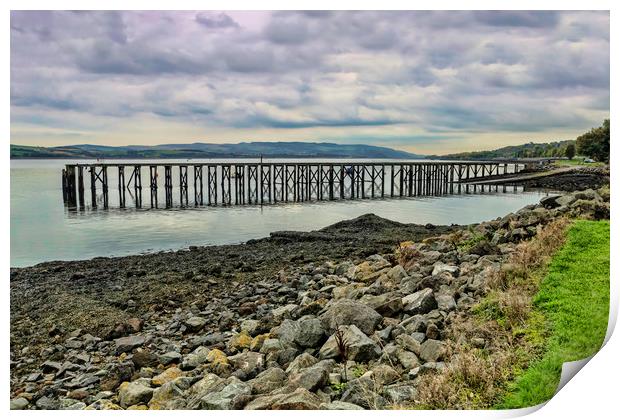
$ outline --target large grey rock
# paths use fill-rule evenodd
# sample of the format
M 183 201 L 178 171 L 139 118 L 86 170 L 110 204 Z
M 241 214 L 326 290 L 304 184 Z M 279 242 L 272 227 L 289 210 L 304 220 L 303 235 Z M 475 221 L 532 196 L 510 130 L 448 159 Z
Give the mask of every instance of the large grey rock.
M 154 410 L 165 410 L 180 409 L 184 408 L 186 403 L 184 399 L 184 387 L 178 386 L 184 382 L 179 381 L 169 381 L 154 390 L 152 397 L 149 402 L 149 409 Z
M 443 294 L 436 294 L 435 297 L 437 304 L 437 308 L 441 311 L 449 312 L 452 311 L 456 309 L 456 303 L 453 297 L 454 296 Z
M 201 346 L 196 348 L 193 352 L 187 355 L 183 360 L 180 366 L 181 370 L 190 370 L 194 369 L 200 365 L 205 363 L 207 361 L 207 357 L 211 349 Z
M 282 344 L 290 345 L 294 343 L 297 336 L 299 332 L 299 326 L 298 322 L 289 319 L 285 319 L 274 331 L 274 336 L 278 338 Z
M 420 364 L 419 360 L 415 353 L 403 349 L 399 349 L 396 353 L 396 357 L 401 365 L 407 370 L 409 370 L 419 366 Z
M 555 201 L 560 206 L 568 206 L 577 200 L 577 199 L 574 194 L 567 194 L 557 198 Z
M 59 409 L 63 410 L 82 410 L 86 407 L 85 403 L 74 399 L 66 398 L 62 398 L 64 399 L 60 399 Z
M 286 373 L 280 367 L 272 367 L 262 372 L 253 379 L 247 382 L 250 386 L 253 394 L 265 394 L 282 387 L 287 377 Z
M 299 388 L 291 393 L 261 396 L 255 399 L 246 405 L 244 409 L 247 410 L 262 410 L 266 409 L 283 410 L 317 410 L 323 401 L 315 394 L 303 388 Z
M 189 332 L 197 332 L 201 330 L 206 324 L 207 320 L 201 317 L 200 317 L 195 316 L 190 318 L 185 321 L 185 324 Z
M 140 382 L 137 381 L 133 382 L 126 382 L 122 384 L 119 389 L 119 397 L 120 405 L 124 408 L 141 403 L 148 403 L 153 394 L 154 390 Z
M 290 318 L 292 312 L 296 310 L 299 306 L 295 304 L 289 304 L 282 307 L 277 308 L 272 311 L 273 316 L 277 319 L 281 319 Z
M 335 364 L 334 360 L 323 360 L 314 365 L 303 369 L 302 369 L 297 373 L 290 376 L 289 383 L 296 388 L 303 388 L 310 391 L 314 391 L 323 387 L 328 383 L 329 374 L 332 370 Z
M 358 378 L 354 379 L 348 382 L 347 386 L 341 397 L 341 401 L 357 405 L 369 409 L 381 409 L 385 404 L 385 399 L 377 392 L 379 389 L 370 375 L 365 374 Z
M 235 355 L 228 358 L 235 368 L 244 372 L 247 378 L 251 378 L 255 376 L 263 370 L 265 365 L 265 356 L 260 353 L 248 351 Z
M 440 262 L 438 262 L 434 264 L 434 265 L 432 273 L 433 276 L 446 272 L 453 275 L 454 276 L 458 275 L 459 268 L 456 266 L 447 264 Z
M 379 346 L 366 335 L 355 325 L 339 327 L 343 329 L 343 337 L 346 344 L 348 360 L 352 360 L 360 362 L 372 360 L 378 358 L 381 354 L 381 350 Z M 332 335 L 322 347 L 319 351 L 319 358 L 324 359 L 338 358 L 341 356 L 335 335 Z
M 368 306 L 352 300 L 346 299 L 342 299 L 332 303 L 324 314 L 320 318 L 323 325 L 329 333 L 333 333 L 338 325 L 355 325 L 363 332 L 368 335 L 372 334 L 377 326 L 382 321 L 382 316 L 374 310 Z
M 438 307 L 434 295 L 432 288 L 426 288 L 422 290 L 406 296 L 402 298 L 403 307 L 405 312 L 409 314 L 425 314 Z
M 116 349 L 117 354 L 125 353 L 129 352 L 135 348 L 143 345 L 146 341 L 146 337 L 139 335 L 133 335 L 135 336 L 130 336 L 118 338 L 113 341 L 115 341 Z
M 404 278 L 408 276 L 407 272 L 404 269 L 401 265 L 397 265 L 393 267 L 386 273 L 387 277 L 397 283 L 398 283 Z
M 400 378 L 400 374 L 393 368 L 385 364 L 381 364 L 372 368 L 372 372 L 374 380 L 379 386 L 388 385 L 395 382 Z
M 386 387 L 384 394 L 388 400 L 393 404 L 400 404 L 406 402 L 413 402 L 417 394 L 416 388 L 411 385 L 406 385 L 397 384 Z
M 38 409 L 43 410 L 55 410 L 59 408 L 59 401 L 53 398 L 47 396 L 43 396 L 37 400 L 35 404 Z
M 26 398 L 20 397 L 16 398 L 15 398 L 10 401 L 10 410 L 23 410 L 27 408 L 29 404 L 29 402 Z
M 319 361 L 309 353 L 302 353 L 293 360 L 286 369 L 286 373 L 291 374 L 297 373 L 302 369 L 306 368 L 315 364 Z
M 299 388 L 290 394 L 286 394 L 281 398 L 275 401 L 271 406 L 272 409 L 277 410 L 317 410 L 322 402 L 322 400 L 315 394 L 303 388 Z
M 324 410 L 364 410 L 364 408 L 360 406 L 354 404 L 341 401 L 335 401 L 328 403 L 324 403 L 319 406 L 319 409 Z
M 322 343 L 325 336 L 325 331 L 320 320 L 313 316 L 308 315 L 298 319 L 298 330 L 294 339 L 295 343 L 299 345 L 303 348 L 314 348 Z
M 202 409 L 217 410 L 227 410 L 232 408 L 231 404 L 234 398 L 251 394 L 251 386 L 246 383 L 240 382 L 234 382 L 224 387 L 221 391 L 208 394 L 201 399 L 201 403 L 200 405 Z
M 442 360 L 446 353 L 446 345 L 442 342 L 437 340 L 429 339 L 421 344 L 420 351 L 420 358 L 427 362 L 436 362 Z
M 247 332 L 249 335 L 254 336 L 259 332 L 261 324 L 260 321 L 252 319 L 248 319 L 243 321 L 240 326 L 241 330 Z
M 416 354 L 416 355 L 420 353 L 421 344 L 418 340 L 414 339 L 411 335 L 405 334 L 400 334 L 396 339 L 396 343 L 403 348 Z
M 199 408 L 201 399 L 205 396 L 210 393 L 219 391 L 226 386 L 226 381 L 216 375 L 208 372 L 204 377 L 190 387 L 186 392 L 187 406 L 188 409 L 195 409 Z
M 181 361 L 182 357 L 180 353 L 175 351 L 171 351 L 163 354 L 159 356 L 159 360 L 161 364 L 166 365 L 173 363 L 177 363 Z

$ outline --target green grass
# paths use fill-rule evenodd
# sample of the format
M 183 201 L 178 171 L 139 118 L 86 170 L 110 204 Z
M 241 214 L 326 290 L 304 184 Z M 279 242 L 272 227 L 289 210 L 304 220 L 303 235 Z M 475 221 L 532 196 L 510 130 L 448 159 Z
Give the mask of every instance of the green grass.
M 579 158 L 580 159 L 564 160 L 559 160 L 554 162 L 554 165 L 559 167 L 572 166 L 602 166 L 605 164 L 601 162 L 587 163 L 583 162 L 583 159 Z
M 545 318 L 548 334 L 545 353 L 511 384 L 508 393 L 498 408 L 516 408 L 532 406 L 542 403 L 552 398 L 558 385 L 561 373 L 562 363 L 582 359 L 590 356 L 599 351 L 606 333 L 609 308 L 609 299 L 610 225 L 609 221 L 581 221 L 575 222 L 569 231 L 567 242 L 553 258 L 546 275 L 534 300 L 534 313 L 539 313 Z

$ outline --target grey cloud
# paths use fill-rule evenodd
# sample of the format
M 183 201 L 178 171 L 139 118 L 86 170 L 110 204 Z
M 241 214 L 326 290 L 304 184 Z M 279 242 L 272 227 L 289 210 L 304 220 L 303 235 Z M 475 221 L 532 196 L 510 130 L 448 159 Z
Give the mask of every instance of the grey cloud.
M 265 29 L 265 35 L 268 40 L 277 44 L 282 44 L 293 45 L 300 44 L 306 41 L 308 37 L 308 30 L 304 21 L 296 18 L 276 18 L 269 23 Z
M 474 15 L 477 21 L 488 25 L 495 26 L 515 27 L 552 28 L 558 23 L 559 19 L 558 13 L 554 11 L 475 11 Z
M 225 13 L 220 13 L 216 14 L 207 12 L 200 12 L 196 14 L 195 19 L 197 23 L 208 28 L 238 28 L 239 24 L 233 19 Z
M 175 121 L 195 121 L 206 126 L 295 128 L 320 127 L 365 127 L 402 124 L 429 131 L 533 130 L 584 123 L 584 115 L 597 115 L 609 107 L 609 13 L 599 12 L 310 12 L 263 12 L 252 26 L 253 15 L 242 16 L 217 12 L 11 12 L 11 107 L 21 112 L 72 111 L 95 117 L 102 115 L 128 118 L 144 112 Z

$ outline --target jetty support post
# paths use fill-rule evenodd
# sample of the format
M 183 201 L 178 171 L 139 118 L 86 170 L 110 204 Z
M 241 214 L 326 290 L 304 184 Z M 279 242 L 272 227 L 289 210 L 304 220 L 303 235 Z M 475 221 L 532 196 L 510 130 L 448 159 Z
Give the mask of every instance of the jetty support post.
M 89 167 L 90 177 L 91 201 L 91 207 L 93 208 L 97 208 L 96 186 L 97 175 L 96 172 L 96 168 L 95 166 L 91 166 Z
M 78 191 L 79 207 L 83 210 L 85 206 L 84 187 L 84 182 L 83 169 L 82 165 L 77 167 L 78 173 Z
M 157 165 L 149 165 L 150 190 L 151 208 L 158 208 L 158 201 L 157 172 Z
M 124 166 L 119 165 L 118 168 L 118 179 L 119 201 L 119 206 L 122 208 L 126 207 L 125 206 L 125 185 Z
M 66 178 L 66 191 L 67 203 L 69 207 L 76 207 L 77 203 L 76 190 L 76 165 L 67 165 L 65 173 Z
M 141 169 L 141 165 L 134 165 L 134 168 L 132 176 L 134 185 L 134 189 L 135 199 L 136 208 L 142 208 L 142 192 Z
M 104 164 L 101 169 L 102 180 L 102 184 L 103 198 L 104 209 L 108 208 L 109 201 L 108 178 L 107 171 L 108 167 Z
M 179 177 L 180 201 L 181 207 L 188 206 L 188 167 L 185 165 L 179 165 Z
M 166 208 L 172 207 L 173 200 L 172 195 L 172 168 L 169 164 L 164 167 L 165 187 L 165 194 Z

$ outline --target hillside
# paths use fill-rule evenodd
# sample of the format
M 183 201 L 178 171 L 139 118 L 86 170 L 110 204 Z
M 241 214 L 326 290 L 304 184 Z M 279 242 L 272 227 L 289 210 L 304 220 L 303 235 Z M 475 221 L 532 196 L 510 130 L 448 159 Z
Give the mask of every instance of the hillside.
M 38 158 L 112 158 L 118 159 L 159 158 L 253 158 L 261 156 L 268 158 L 365 158 L 388 159 L 415 159 L 423 156 L 385 147 L 366 145 L 346 145 L 329 143 L 281 142 L 244 142 L 236 144 L 220 144 L 202 143 L 180 144 L 166 144 L 154 146 L 121 146 L 77 145 L 50 147 L 39 147 L 15 145 L 11 145 L 10 153 L 11 159 Z
M 575 140 L 564 140 L 562 141 L 543 143 L 530 143 L 514 146 L 510 146 L 488 151 L 478 151 L 444 155 L 438 156 L 427 156 L 430 158 L 455 159 L 483 159 L 506 158 L 520 158 L 543 157 L 563 157 L 565 150 L 568 144 L 575 144 Z

